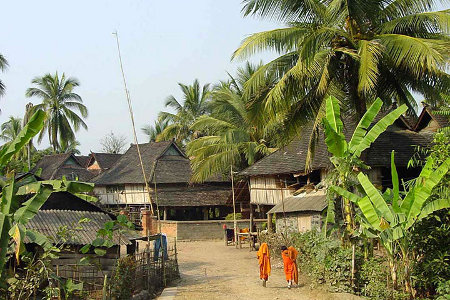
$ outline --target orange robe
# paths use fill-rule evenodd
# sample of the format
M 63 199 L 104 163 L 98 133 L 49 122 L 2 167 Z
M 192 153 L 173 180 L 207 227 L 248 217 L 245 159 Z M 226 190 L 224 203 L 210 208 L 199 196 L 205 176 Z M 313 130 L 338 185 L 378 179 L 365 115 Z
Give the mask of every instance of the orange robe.
M 257 253 L 257 257 L 259 261 L 260 273 L 260 278 L 264 280 L 267 280 L 269 275 L 270 275 L 271 270 L 270 259 L 269 249 L 267 243 L 262 243 Z
M 298 251 L 292 246 L 282 252 L 282 256 L 284 265 L 284 270 L 285 276 L 287 281 L 291 280 L 298 284 L 298 270 L 296 262 Z

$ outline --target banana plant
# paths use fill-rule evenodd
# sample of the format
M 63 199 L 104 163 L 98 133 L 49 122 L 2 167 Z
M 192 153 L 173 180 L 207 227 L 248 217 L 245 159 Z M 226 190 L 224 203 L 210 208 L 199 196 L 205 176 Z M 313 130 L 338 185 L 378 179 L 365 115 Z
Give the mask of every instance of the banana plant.
M 9 257 L 8 253 L 15 253 L 15 257 L 18 261 L 20 256 L 24 249 L 23 241 L 26 236 L 31 241 L 45 248 L 51 247 L 51 244 L 45 236 L 35 231 L 27 230 L 26 225 L 37 213 L 48 198 L 53 192 L 60 192 L 65 191 L 75 194 L 92 191 L 93 184 L 77 182 L 72 182 L 64 180 L 56 181 L 58 180 L 34 182 L 21 185 L 12 178 L 8 180 L 0 182 L 1 189 L 0 194 L 0 275 L 3 275 L 5 264 Z M 14 141 L 0 151 L 0 165 L 4 165 L 42 129 L 45 121 L 46 115 L 42 110 L 37 110 L 27 124 L 22 130 Z M 5 276 L 1 276 L 0 285 L 4 285 Z
M 358 183 L 356 177 L 360 170 L 369 168 L 360 157 L 363 151 L 369 148 L 374 141 L 407 110 L 407 106 L 403 105 L 390 112 L 371 127 L 372 123 L 382 107 L 382 103 L 381 99 L 377 98 L 368 109 L 357 125 L 349 142 L 347 142 L 343 131 L 344 125 L 341 119 L 339 103 L 338 99 L 331 96 L 326 101 L 326 114 L 322 121 L 324 129 L 325 140 L 328 150 L 332 155 L 330 159 L 334 167 L 334 171 L 330 172 L 328 177 L 329 185 L 336 185 L 342 188 L 348 189 Z M 343 197 L 344 221 L 346 225 L 345 236 L 344 240 L 349 240 L 349 236 L 354 230 L 353 206 L 347 197 Z M 327 223 L 334 223 L 334 217 L 335 197 L 329 192 L 328 202 L 327 217 L 325 221 L 324 234 L 326 234 Z
M 360 209 L 362 223 L 361 227 L 367 234 L 378 238 L 388 254 L 390 261 L 392 281 L 396 285 L 397 278 L 394 260 L 397 247 L 400 251 L 400 255 L 405 271 L 405 290 L 411 293 L 409 262 L 410 260 L 409 243 L 410 232 L 414 224 L 434 212 L 441 209 L 450 208 L 450 198 L 434 199 L 433 189 L 449 171 L 450 163 L 450 158 L 446 160 L 436 168 L 433 156 L 428 158 L 420 174 L 402 195 L 400 191 L 398 175 L 395 164 L 394 150 L 391 155 L 391 165 L 392 189 L 387 189 L 383 194 L 373 185 L 365 174 L 359 173 L 357 177 L 366 195 L 360 196 L 338 186 L 330 187 L 339 194 L 356 204 Z

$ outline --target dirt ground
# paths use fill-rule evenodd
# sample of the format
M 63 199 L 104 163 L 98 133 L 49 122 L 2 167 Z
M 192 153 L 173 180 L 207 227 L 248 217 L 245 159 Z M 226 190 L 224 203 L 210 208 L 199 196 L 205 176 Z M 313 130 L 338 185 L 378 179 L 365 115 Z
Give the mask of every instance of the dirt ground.
M 259 300 L 270 299 L 281 299 L 285 300 L 292 299 L 337 300 L 350 299 L 362 299 L 356 296 L 348 294 L 335 294 L 316 289 L 311 290 L 304 277 L 300 274 L 300 283 L 298 287 L 294 286 L 291 290 L 288 290 L 281 264 L 272 263 L 272 273 L 265 289 L 259 279 L 259 269 L 255 251 L 250 252 L 246 245 L 241 249 L 237 249 L 233 246 L 226 247 L 223 241 L 199 241 L 197 242 L 181 242 L 177 244 L 181 278 L 176 284 L 176 294 L 175 299 L 255 299 Z

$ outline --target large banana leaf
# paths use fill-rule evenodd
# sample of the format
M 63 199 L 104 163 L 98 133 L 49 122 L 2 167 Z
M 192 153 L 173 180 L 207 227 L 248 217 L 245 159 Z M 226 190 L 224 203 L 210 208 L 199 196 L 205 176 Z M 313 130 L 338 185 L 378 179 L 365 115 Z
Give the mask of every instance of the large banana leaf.
M 35 195 L 25 202 L 23 204 L 14 214 L 14 220 L 18 223 L 25 224 L 37 214 L 39 210 L 46 201 L 53 191 L 51 187 L 46 185 L 40 184 L 39 188 Z
M 350 200 L 351 202 L 356 203 L 360 200 L 361 197 L 357 196 L 357 195 L 346 190 L 338 186 L 331 186 L 330 188 L 332 189 L 337 193 L 345 198 Z
M 328 151 L 332 154 L 337 157 L 342 157 L 346 151 L 347 149 L 347 142 L 346 142 L 344 134 L 341 132 L 339 133 L 335 131 L 329 123 L 327 119 L 323 119 L 323 122 L 325 134 L 325 142 L 327 146 Z
M 399 181 L 395 163 L 395 153 L 393 150 L 391 153 L 391 175 L 393 187 L 393 192 L 392 205 L 393 210 L 396 214 L 401 212 L 400 207 L 398 203 L 400 199 L 399 198 Z
M 358 201 L 357 204 L 361 210 L 363 214 L 369 223 L 375 230 L 382 231 L 380 227 L 381 220 L 380 219 L 376 211 L 371 202 L 367 196 L 365 196 Z
M 11 208 L 13 207 L 14 195 L 15 186 L 12 180 L 11 183 L 5 186 L 2 191 L 1 202 L 0 225 L 0 271 L 1 273 L 6 262 L 6 258 L 9 240 L 9 231 L 11 228 L 11 219 L 10 221 Z
M 391 125 L 409 108 L 404 104 L 388 114 L 375 124 L 364 137 L 359 144 L 356 144 L 353 151 L 356 156 L 360 156 L 361 153 L 368 148 L 369 148 L 372 143 Z
M 0 165 L 2 166 L 6 164 L 11 158 L 15 154 L 21 150 L 34 136 L 40 132 L 44 125 L 44 121 L 46 117 L 45 112 L 41 110 L 37 110 L 33 115 L 28 122 L 20 132 L 16 138 L 6 147 L 3 148 L 0 152 Z
M 417 183 L 421 185 L 418 188 L 414 189 L 414 200 L 412 204 L 411 208 L 407 216 L 407 228 L 411 227 L 420 213 L 424 205 L 427 200 L 432 194 L 432 190 L 442 179 L 448 172 L 450 164 L 450 158 L 442 163 L 436 170 L 428 175 L 428 178 L 426 178 L 421 182 Z
M 365 174 L 359 173 L 357 177 L 363 188 L 371 201 L 378 211 L 380 211 L 382 217 L 390 223 L 394 222 L 394 217 L 392 212 L 385 201 L 382 196 L 379 192 L 373 185 Z
M 421 212 L 418 217 L 417 220 L 418 221 L 426 217 L 434 212 L 438 210 L 449 208 L 450 208 L 450 199 L 439 199 L 431 202 L 427 204 L 422 208 Z
M 330 125 L 333 130 L 338 133 L 342 133 L 343 128 L 343 124 L 340 115 L 340 109 L 338 100 L 335 97 L 331 96 L 330 97 L 326 99 L 326 119 Z
M 375 102 L 373 103 L 372 104 L 363 116 L 357 126 L 349 143 L 349 149 L 353 152 L 355 147 L 360 144 L 366 134 L 369 127 L 376 116 L 380 110 L 383 103 L 381 99 L 377 98 Z

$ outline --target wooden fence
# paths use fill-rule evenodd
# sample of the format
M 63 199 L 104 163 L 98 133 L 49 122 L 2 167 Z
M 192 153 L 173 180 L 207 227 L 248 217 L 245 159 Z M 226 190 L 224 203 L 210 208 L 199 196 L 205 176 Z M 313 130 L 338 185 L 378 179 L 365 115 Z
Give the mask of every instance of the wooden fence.
M 176 241 L 173 245 L 169 245 L 167 251 L 167 259 L 163 256 L 161 250 L 159 257 L 154 257 L 154 248 L 150 244 L 143 252 L 128 256 L 133 262 L 134 267 L 129 281 L 133 284 L 132 288 L 133 294 L 137 294 L 144 290 L 148 291 L 150 295 L 154 294 L 163 288 L 172 281 L 179 278 L 179 274 L 177 254 Z M 83 291 L 75 295 L 79 299 L 112 299 L 114 280 L 114 276 L 116 269 L 114 268 L 110 274 L 102 273 L 98 271 L 98 267 L 92 265 L 68 264 L 57 269 L 57 274 L 64 279 L 72 279 L 74 283 L 83 283 Z

